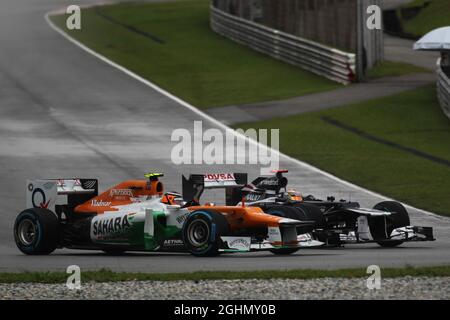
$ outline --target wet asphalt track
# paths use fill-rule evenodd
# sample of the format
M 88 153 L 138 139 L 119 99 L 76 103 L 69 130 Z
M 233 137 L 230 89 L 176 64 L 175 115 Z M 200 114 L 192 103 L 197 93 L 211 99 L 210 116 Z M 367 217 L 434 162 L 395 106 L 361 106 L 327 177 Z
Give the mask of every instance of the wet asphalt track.
M 380 249 L 377 245 L 350 246 L 346 248 L 303 250 L 290 257 L 276 257 L 268 253 L 234 254 L 211 259 L 194 258 L 186 254 L 131 254 L 121 257 L 108 257 L 99 252 L 87 252 L 60 250 L 47 257 L 31 257 L 22 255 L 15 247 L 12 236 L 12 224 L 17 213 L 24 208 L 24 187 L 26 178 L 82 176 L 100 178 L 101 188 L 128 178 L 139 178 L 146 171 L 164 171 L 167 189 L 180 189 L 180 173 L 199 172 L 200 168 L 174 166 L 170 160 L 170 135 L 174 128 L 193 128 L 193 120 L 204 120 L 204 129 L 215 125 L 170 99 L 78 48 L 49 27 L 44 18 L 46 12 L 68 4 L 92 3 L 96 1 L 18 0 L 1 0 L 0 5 L 0 178 L 0 271 L 41 270 L 64 270 L 69 264 L 76 264 L 85 269 L 110 268 L 116 270 L 170 272 L 205 270 L 244 270 L 269 269 L 363 267 L 372 264 L 386 266 L 450 264 L 450 219 L 431 216 L 412 210 L 412 224 L 434 226 L 438 242 L 412 243 L 396 249 Z M 281 166 L 291 171 L 290 183 L 299 189 L 321 197 L 332 194 L 338 197 L 357 199 L 363 206 L 371 206 L 383 199 L 377 196 L 333 179 L 304 165 L 282 158 Z M 259 170 L 253 166 L 230 166 L 217 171 L 245 171 L 256 177 Z

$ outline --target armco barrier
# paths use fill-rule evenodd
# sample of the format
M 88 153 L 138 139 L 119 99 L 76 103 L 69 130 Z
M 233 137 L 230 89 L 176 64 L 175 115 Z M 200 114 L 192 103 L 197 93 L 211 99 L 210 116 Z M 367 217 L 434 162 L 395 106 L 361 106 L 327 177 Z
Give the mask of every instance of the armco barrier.
M 450 118 L 450 80 L 449 76 L 444 73 L 441 66 L 440 59 L 438 59 L 437 66 L 437 94 L 440 105 L 447 117 Z
M 355 54 L 345 52 L 305 39 L 288 34 L 241 18 L 224 12 L 212 6 L 210 20 L 211 28 L 216 32 L 239 43 L 243 44 L 272 57 L 297 66 L 335 81 L 342 83 L 347 84 L 355 80 Z

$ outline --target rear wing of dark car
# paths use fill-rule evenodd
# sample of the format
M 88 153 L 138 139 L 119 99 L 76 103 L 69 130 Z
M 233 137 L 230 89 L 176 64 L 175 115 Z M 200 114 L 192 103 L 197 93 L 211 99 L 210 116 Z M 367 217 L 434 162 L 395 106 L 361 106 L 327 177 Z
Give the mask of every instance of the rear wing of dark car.
M 287 170 L 273 170 L 274 175 L 268 176 L 261 176 L 257 178 L 243 188 L 242 189 L 242 193 L 245 197 L 245 201 L 252 202 L 261 200 L 279 195 L 282 190 L 286 191 L 286 189 L 288 182 L 287 178 L 283 176 L 283 173 L 287 173 Z
M 182 181 L 182 191 L 184 200 L 188 202 L 199 203 L 201 195 L 205 189 L 214 189 L 221 188 L 225 189 L 226 201 L 226 205 L 236 205 L 242 198 L 243 193 L 242 188 L 247 185 L 247 173 L 215 173 L 213 174 L 191 174 L 187 179 L 183 174 Z

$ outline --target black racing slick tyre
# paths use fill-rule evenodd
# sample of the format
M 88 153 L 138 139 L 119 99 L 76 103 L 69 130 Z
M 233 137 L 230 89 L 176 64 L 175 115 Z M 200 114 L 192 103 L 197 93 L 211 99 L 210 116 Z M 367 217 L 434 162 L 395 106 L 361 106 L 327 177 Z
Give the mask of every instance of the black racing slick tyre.
M 386 230 L 379 228 L 377 228 L 381 230 L 377 230 L 374 223 L 368 224 L 371 228 L 371 232 L 375 239 L 380 239 L 387 238 L 391 234 L 394 229 L 404 227 L 410 225 L 410 220 L 408 212 L 402 204 L 398 202 L 392 201 L 385 201 L 379 203 L 374 206 L 374 209 L 391 212 L 392 214 L 386 217 Z M 383 247 L 395 247 L 403 243 L 403 241 L 387 240 L 385 241 L 381 240 L 376 243 Z
M 185 222 L 182 229 L 182 236 L 184 244 L 188 252 L 195 256 L 200 257 L 217 256 L 219 253 L 219 249 L 221 241 L 220 237 L 225 236 L 230 234 L 230 226 L 224 215 L 214 210 L 197 210 L 190 213 Z
M 265 213 L 276 216 L 281 217 L 297 220 L 301 221 L 305 221 L 305 220 L 300 211 L 293 207 L 289 206 L 283 206 L 279 205 L 281 206 L 273 206 L 268 209 L 265 210 Z M 298 251 L 300 249 L 297 247 L 295 248 L 288 248 L 270 249 L 270 253 L 271 252 L 276 255 L 289 255 L 294 253 Z
M 20 251 L 28 255 L 47 255 L 53 252 L 59 245 L 60 233 L 60 224 L 57 216 L 50 210 L 42 208 L 34 208 L 25 210 L 18 215 L 15 221 L 14 228 L 14 236 L 16 244 Z

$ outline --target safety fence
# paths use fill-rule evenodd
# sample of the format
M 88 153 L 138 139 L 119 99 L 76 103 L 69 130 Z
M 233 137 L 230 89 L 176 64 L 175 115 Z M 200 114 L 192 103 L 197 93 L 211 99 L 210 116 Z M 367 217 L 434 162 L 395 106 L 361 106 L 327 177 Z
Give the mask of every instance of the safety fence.
M 443 70 L 441 64 L 440 59 L 438 59 L 437 66 L 437 94 L 440 105 L 447 117 L 450 118 L 450 79 L 448 75 Z
M 216 32 L 228 38 L 237 42 L 248 46 L 272 57 L 302 68 L 335 81 L 342 83 L 347 84 L 355 80 L 355 54 L 346 52 L 312 41 L 270 28 L 260 24 L 229 14 L 211 6 L 211 14 L 210 18 L 211 28 Z

